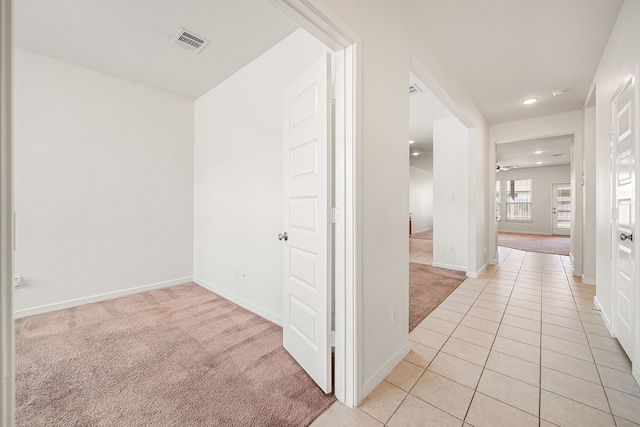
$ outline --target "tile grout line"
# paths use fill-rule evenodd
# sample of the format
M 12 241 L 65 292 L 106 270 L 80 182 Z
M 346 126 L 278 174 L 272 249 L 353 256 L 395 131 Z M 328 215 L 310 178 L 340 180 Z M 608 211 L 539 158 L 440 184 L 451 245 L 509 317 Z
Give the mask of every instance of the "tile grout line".
M 487 282 L 483 284 L 478 283 L 475 285 L 481 285 L 482 287 L 480 292 L 473 290 L 479 294 L 474 297 L 470 297 L 466 295 L 464 296 L 468 298 L 473 298 L 473 302 L 470 305 L 468 309 L 464 312 L 461 320 L 457 322 L 453 330 L 448 337 L 439 350 L 436 351 L 436 354 L 432 360 L 431 360 L 418 379 L 411 388 L 400 404 L 393 413 L 391 416 L 392 418 L 404 401 L 406 400 L 408 395 L 411 394 L 415 397 L 425 402 L 430 405 L 435 407 L 441 410 L 441 409 L 434 405 L 421 399 L 421 398 L 411 393 L 415 386 L 420 379 L 429 369 L 436 357 L 441 353 L 450 354 L 443 351 L 442 350 L 446 344 L 453 336 L 456 330 L 460 327 L 461 323 L 466 316 L 470 316 L 469 312 L 472 307 L 480 300 L 485 300 L 481 296 L 486 293 L 487 289 L 491 284 L 492 281 L 495 277 L 500 271 L 500 266 L 494 270 L 491 271 L 491 275 L 488 275 L 480 278 L 487 280 Z M 554 268 L 550 268 L 548 264 L 543 261 L 540 262 L 542 269 L 542 277 L 540 280 L 541 294 L 544 292 L 545 287 L 544 285 L 545 281 L 544 277 L 548 269 L 551 274 L 556 272 L 562 274 L 564 277 L 564 286 L 569 286 L 569 291 L 571 294 L 572 301 L 579 319 L 582 330 L 581 332 L 586 336 L 584 326 L 585 322 L 583 320 L 579 310 L 577 310 L 577 305 L 575 293 L 571 283 L 577 283 L 569 280 L 567 276 L 567 272 L 565 264 L 564 264 L 561 259 L 562 267 L 564 270 L 562 273 Z M 503 324 L 504 318 L 506 314 L 506 310 L 513 298 L 513 293 L 516 291 L 517 281 L 523 271 L 523 268 L 527 262 L 526 256 L 519 260 L 519 267 L 516 274 L 513 284 L 511 287 L 511 291 L 504 310 L 501 317 L 500 322 L 495 322 L 499 324 L 498 329 L 495 334 L 493 340 L 491 347 L 489 349 L 490 352 L 493 351 L 493 347 L 496 339 L 498 335 L 498 330 Z M 538 330 L 540 334 L 540 353 L 539 376 L 539 397 L 538 416 L 538 420 L 539 426 L 542 421 L 541 415 L 542 399 L 541 401 L 542 383 L 541 373 L 542 363 L 542 347 L 543 333 L 542 329 L 543 325 L 542 318 L 540 321 L 540 326 Z M 471 404 L 473 401 L 477 393 L 484 394 L 478 391 L 479 384 L 483 374 L 488 368 L 486 367 L 487 361 L 485 360 L 481 373 L 480 378 L 474 389 L 474 393 L 471 400 L 464 417 L 463 422 L 465 422 L 469 414 L 471 408 Z M 599 410 L 598 408 L 594 408 L 579 401 L 574 400 L 558 394 L 557 393 L 549 392 L 549 393 L 565 398 L 594 409 Z M 589 340 L 587 338 L 587 342 L 593 359 L 595 359 L 593 355 L 593 348 Z M 505 403 L 498 400 L 500 402 L 525 413 L 530 414 L 530 413 L 521 409 Z M 508 254 L 502 261 L 499 265 L 502 266 L 506 263 L 509 257 Z M 602 382 L 602 380 L 598 369 L 598 378 L 599 378 L 601 387 L 603 387 L 603 392 L 605 391 Z M 573 356 L 562 354 L 564 353 L 558 353 L 552 350 L 548 350 L 550 351 L 567 357 L 575 358 Z M 610 414 L 614 420 L 615 424 L 615 416 L 611 410 L 611 407 L 609 403 Z M 472 326 L 463 325 L 475 330 L 486 332 L 481 329 L 477 329 Z M 567 328 L 567 327 L 563 325 L 554 325 L 563 328 Z M 446 411 L 442 411 L 452 416 L 454 415 Z M 542 317 L 542 303 L 541 305 L 540 313 Z M 632 395 L 623 391 L 621 393 L 627 394 Z M 559 286 L 555 286 L 559 289 L 563 288 Z M 459 358 L 458 356 L 450 355 L 453 357 Z M 519 379 L 508 376 L 513 379 L 517 380 Z M 605 395 L 608 402 L 608 397 L 605 392 Z M 558 337 L 558 339 L 566 339 L 564 338 Z M 416 366 L 418 366 L 411 362 L 408 362 Z M 432 371 L 428 371 L 434 374 L 436 373 Z M 560 317 L 564 317 L 566 316 L 557 315 Z M 543 294 L 539 296 L 542 299 Z M 442 377 L 448 379 L 448 377 L 444 376 Z M 470 343 L 470 341 L 462 340 Z M 568 328 L 569 329 L 573 330 L 573 328 Z M 495 311 L 494 309 L 489 311 Z M 566 317 L 570 319 L 572 317 Z M 575 359 L 578 360 L 583 360 L 581 359 Z M 523 328 L 519 328 L 522 329 L 527 329 Z M 513 270 L 509 272 L 513 272 Z M 496 303 L 496 301 L 492 301 Z M 574 377 L 573 375 L 570 376 Z
M 520 273 L 522 267 L 521 263 L 512 287 L 511 286 L 511 291 L 500 320 L 498 327 L 495 334 L 488 354 L 481 371 L 480 376 L 476 385 L 474 389 L 474 393 L 468 407 L 463 420 L 463 424 L 466 422 L 469 412 L 477 394 L 479 393 L 485 395 L 477 390 L 479 386 L 485 371 L 487 362 L 492 350 L 496 340 L 506 312 L 507 307 L 514 289 L 517 278 Z M 505 258 L 505 259 L 496 270 L 492 276 L 492 279 L 500 269 L 500 268 L 511 254 L 511 250 L 508 255 Z M 509 404 L 488 396 L 489 397 L 514 408 L 520 410 Z M 482 292 L 484 292 L 491 282 L 490 278 Z M 522 411 L 525 413 L 527 411 Z
M 429 368 L 433 362 L 442 351 L 442 349 L 446 344 L 452 336 L 452 335 L 460 324 L 460 323 L 464 318 L 467 314 L 469 310 L 467 310 L 462 318 L 459 322 L 457 322 L 456 326 L 452 332 L 450 333 L 448 337 L 442 345 L 437 351 L 433 358 L 431 360 L 424 369 L 424 370 L 412 386 L 407 393 L 407 395 L 403 398 L 402 402 L 398 405 L 389 419 L 384 425 L 388 423 L 398 410 L 404 401 L 405 401 L 409 394 L 432 406 L 453 417 L 457 419 L 459 419 L 452 414 L 440 408 L 424 400 L 418 396 L 414 395 L 411 391 L 413 390 L 420 380 L 429 370 Z M 437 309 L 443 303 L 441 303 L 435 308 Z M 485 287 L 486 289 L 486 284 L 483 288 L 483 291 Z M 438 375 L 440 375 L 434 372 L 433 372 L 434 374 Z M 477 296 L 474 301 L 474 303 L 477 299 Z M 442 378 L 447 378 L 448 380 L 447 376 Z M 448 355 L 448 353 L 443 353 Z M 463 421 L 464 424 L 464 418 L 462 421 Z M 445 298 L 445 300 L 443 302 L 447 300 Z M 434 331 L 432 332 L 436 332 L 438 331 Z M 448 300 L 448 295 L 447 298 Z M 448 310 L 451 311 L 453 310 Z M 440 319 L 443 320 L 445 319 Z
M 542 344 L 543 336 L 543 323 L 544 325 L 543 316 L 543 308 L 542 299 L 544 296 L 544 277 L 545 271 L 544 262 L 542 262 L 542 273 L 543 277 L 541 285 L 541 305 L 540 342 L 540 367 L 539 390 L 539 424 L 543 423 L 542 422 L 542 395 L 543 387 L 542 374 L 542 370 L 543 364 L 542 360 L 543 342 Z M 564 267 L 564 263 L 562 262 L 562 258 L 560 258 L 560 262 L 566 275 L 566 271 Z
M 583 321 L 578 308 L 575 298 L 573 288 L 569 283 L 569 288 L 577 310 L 583 330 L 585 333 L 585 337 L 587 341 L 590 353 L 594 363 L 602 391 L 607 402 L 609 408 L 609 412 L 611 416 L 615 426 L 617 426 L 616 416 L 614 414 L 609 398 L 602 380 L 602 377 L 598 368 L 599 365 L 596 363 L 596 359 L 593 353 L 593 349 L 590 342 L 585 330 Z M 565 267 L 565 274 L 570 284 L 569 273 Z
M 542 318 L 543 309 L 542 300 L 544 293 L 544 280 L 542 277 L 541 284 L 540 307 L 540 334 L 539 363 L 539 381 L 538 394 L 539 398 L 538 405 L 538 423 L 539 427 L 541 426 L 542 422 L 542 412 L 541 414 L 542 406 L 542 346 L 543 330 L 542 332 L 543 324 Z M 544 278 L 544 265 L 542 262 L 542 273 Z
M 440 353 L 462 360 L 466 362 L 473 363 L 456 355 L 450 354 L 442 350 L 452 337 L 468 343 L 478 345 L 465 339 L 454 337 L 453 334 L 458 330 L 461 325 L 474 330 L 487 332 L 472 326 L 462 325 L 462 321 L 468 316 L 477 317 L 479 316 L 472 316 L 469 312 L 479 300 L 487 301 L 498 304 L 502 304 L 495 301 L 487 300 L 480 297 L 487 291 L 495 277 L 500 271 L 502 267 L 510 267 L 502 272 L 507 275 L 515 274 L 515 278 L 512 284 L 506 304 L 498 323 L 498 327 L 492 341 L 487 358 L 484 362 L 478 381 L 473 389 L 473 394 L 464 416 L 461 422 L 465 423 L 470 411 L 473 401 L 478 393 L 488 397 L 524 413 L 532 415 L 528 412 L 478 391 L 479 384 L 486 370 L 494 371 L 487 367 L 487 362 L 492 351 L 498 336 L 498 332 L 502 326 L 510 302 L 514 299 L 513 295 L 518 284 L 518 279 L 526 270 L 535 271 L 525 267 L 528 262 L 527 257 L 531 254 L 527 253 L 523 257 L 516 260 L 512 263 L 509 259 L 512 251 L 511 249 L 508 254 L 502 258 L 501 263 L 499 257 L 497 260 L 497 267 L 488 271 L 479 277 L 487 282 L 474 284 L 478 287 L 482 286 L 481 291 L 473 290 L 479 294 L 474 297 L 469 297 L 468 295 L 464 295 L 466 298 L 473 299 L 468 308 L 462 313 L 455 310 L 449 310 L 457 313 L 462 314 L 462 318 L 456 322 L 454 328 L 448 335 L 445 341 L 436 351 L 434 356 L 426 365 L 423 371 L 406 393 L 402 399 L 385 422 L 381 422 L 385 427 L 397 413 L 399 409 L 406 401 L 410 394 L 421 401 L 455 418 L 460 419 L 448 412 L 412 393 L 416 385 L 424 375 L 428 371 L 433 374 L 440 376 L 446 379 L 471 389 L 471 388 L 464 385 L 445 376 L 429 370 L 433 363 Z M 585 328 L 585 323 L 577 304 L 576 299 L 576 292 L 579 290 L 574 290 L 573 284 L 580 284 L 569 279 L 568 274 L 567 266 L 562 260 L 560 256 L 560 263 L 563 271 L 554 268 L 555 262 L 553 265 L 543 260 L 540 261 L 541 269 L 540 290 L 541 288 L 540 303 L 540 325 L 538 331 L 540 335 L 539 346 L 540 357 L 539 370 L 539 384 L 538 425 L 540 426 L 543 420 L 541 416 L 542 400 L 541 396 L 542 392 L 542 359 L 543 321 L 542 321 L 543 307 L 542 300 L 544 296 L 545 288 L 545 272 L 553 273 L 549 276 L 550 281 L 563 286 L 568 286 L 572 301 L 579 319 L 582 332 L 585 336 L 590 352 L 592 358 L 598 374 L 598 378 L 606 399 L 609 406 L 609 414 L 613 418 L 614 424 L 617 424 L 609 400 L 609 398 L 606 392 L 599 369 L 597 369 L 600 365 L 595 364 L 595 357 L 593 351 L 594 347 L 591 346 L 591 342 L 588 338 Z M 606 412 L 585 403 L 566 397 L 554 392 L 548 391 L 547 392 L 563 398 L 567 399 L 596 410 L 606 413 Z M 578 360 L 583 360 L 564 353 L 559 353 L 552 350 L 547 351 Z M 560 279 L 556 280 L 552 277 L 555 272 L 564 276 L 564 280 Z M 575 330 L 562 324 L 558 325 L 551 323 L 551 325 L 570 330 Z M 421 368 L 423 367 L 411 361 L 406 361 L 412 365 Z M 555 314 L 555 316 L 571 319 L 570 315 L 566 317 L 561 315 Z M 550 286 L 550 288 L 564 289 L 560 286 Z M 518 381 L 524 382 L 516 378 L 506 375 L 508 377 Z M 497 310 L 480 307 L 493 312 Z M 517 269 L 513 269 L 514 263 L 518 265 Z M 619 392 L 633 396 L 632 394 L 621 391 Z M 482 320 L 490 321 L 492 320 L 479 317 Z M 515 326 L 514 327 L 525 330 L 531 330 Z M 599 349 L 601 350 L 613 353 L 607 349 Z M 612 368 L 611 369 L 622 372 L 620 369 Z M 505 277 L 496 279 L 497 280 L 505 280 Z M 388 384 L 403 390 L 391 383 Z M 573 375 L 567 374 L 573 377 L 583 379 Z M 558 337 L 556 338 L 566 340 L 566 338 Z M 441 319 L 452 323 L 451 320 Z M 548 368 L 554 371 L 561 372 L 554 369 Z M 367 414 L 374 419 L 376 418 L 367 413 Z M 500 352 L 496 350 L 497 353 L 506 354 Z M 534 260 L 533 262 L 537 264 L 538 262 Z M 589 294 L 585 290 L 584 294 Z M 533 310 L 522 308 L 531 311 L 536 311 Z M 497 297 L 502 295 L 495 294 Z M 493 283 L 498 285 L 501 283 Z M 525 344 L 523 341 L 518 341 Z M 552 289 L 550 292 L 554 293 Z M 490 273 L 485 276 L 486 273 Z M 527 319 L 525 316 L 523 319 Z M 567 340 L 573 342 L 575 341 Z
M 461 320 L 457 322 L 456 326 L 447 339 L 437 351 L 436 355 L 432 359 L 427 366 L 424 371 L 416 381 L 409 391 L 408 393 L 430 405 L 455 418 L 460 419 L 454 415 L 424 400 L 418 396 L 417 396 L 410 392 L 415 388 L 415 386 L 429 369 L 430 366 L 440 353 L 442 353 L 454 357 L 458 356 L 449 355 L 448 353 L 442 351 L 442 349 L 450 339 L 462 320 L 467 316 L 469 311 L 473 305 L 472 303 L 468 310 L 464 314 Z M 463 424 L 464 424 L 467 415 L 477 389 L 477 383 L 474 389 L 474 393 L 468 407 L 462 420 Z M 484 291 L 488 285 L 491 279 L 490 278 L 484 286 L 483 284 L 483 289 L 475 299 L 474 302 L 478 300 L 479 297 Z M 446 379 L 454 382 L 468 388 L 468 387 L 455 381 L 451 380 L 448 378 L 443 376 Z M 434 374 L 441 375 L 431 371 Z M 406 400 L 406 395 L 405 397 L 402 401 Z M 395 413 L 399 407 L 393 412 Z M 495 270 L 498 271 L 499 267 Z M 480 378 L 477 382 L 479 383 Z M 496 274 L 495 273 L 491 277 Z M 465 359 L 460 359 L 463 360 Z M 486 360 L 485 363 L 486 365 Z M 483 369 L 484 371 L 484 366 Z

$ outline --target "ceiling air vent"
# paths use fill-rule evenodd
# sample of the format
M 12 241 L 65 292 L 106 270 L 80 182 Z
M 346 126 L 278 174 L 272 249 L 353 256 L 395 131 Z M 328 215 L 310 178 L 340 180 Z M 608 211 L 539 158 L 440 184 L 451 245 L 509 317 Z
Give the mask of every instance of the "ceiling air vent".
M 423 91 L 420 87 L 415 84 L 411 84 L 409 87 L 409 95 L 415 95 L 415 94 L 423 92 Z
M 199 53 L 209 42 L 209 41 L 183 28 L 181 28 L 173 39 L 172 42 L 186 49 Z

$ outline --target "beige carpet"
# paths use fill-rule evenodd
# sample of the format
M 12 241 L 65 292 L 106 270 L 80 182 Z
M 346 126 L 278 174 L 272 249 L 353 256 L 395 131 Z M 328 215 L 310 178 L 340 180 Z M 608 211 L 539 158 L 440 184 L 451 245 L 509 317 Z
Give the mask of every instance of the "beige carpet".
M 423 320 L 463 282 L 466 278 L 466 273 L 438 268 L 423 264 L 414 263 L 410 263 L 409 315 L 409 331 L 411 331 Z
M 498 235 L 498 245 L 501 246 L 524 251 L 568 256 L 570 252 L 570 236 L 542 235 L 499 232 Z
M 282 347 L 282 328 L 194 284 L 190 283 L 117 299 L 20 319 L 16 322 L 17 426 L 163 426 L 306 426 L 326 409 L 335 399 L 320 390 Z
M 416 233 L 412 233 L 410 237 L 413 238 L 418 239 L 429 240 L 433 240 L 433 230 L 427 230 L 429 231 L 425 231 Z

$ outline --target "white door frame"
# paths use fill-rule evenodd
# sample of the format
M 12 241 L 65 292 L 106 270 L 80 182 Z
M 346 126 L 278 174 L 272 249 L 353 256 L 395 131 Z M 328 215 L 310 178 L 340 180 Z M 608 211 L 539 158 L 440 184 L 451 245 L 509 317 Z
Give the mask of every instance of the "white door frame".
M 633 68 L 632 73 L 635 83 L 635 94 L 634 98 L 635 106 L 635 119 L 636 129 L 635 146 L 636 160 L 635 165 L 636 169 L 635 174 L 637 180 L 640 175 L 640 162 L 638 162 L 638 153 L 640 153 L 640 64 L 636 64 Z M 635 351 L 634 349 L 635 356 L 632 362 L 632 374 L 636 380 L 640 385 L 640 290 L 636 284 L 634 299 L 635 307 L 635 326 L 634 337 Z M 635 191 L 636 213 L 636 229 L 640 223 L 640 210 L 637 206 L 640 200 L 640 186 L 636 182 Z M 640 253 L 640 240 L 636 239 L 635 243 L 636 257 L 636 278 L 640 278 L 640 262 L 638 257 Z
M 359 173 L 359 113 L 360 109 L 359 88 L 360 65 L 359 36 L 350 28 L 329 8 L 319 0 L 267 0 L 304 29 L 336 52 L 336 85 L 334 162 L 334 204 L 337 214 L 334 232 L 334 249 L 333 254 L 335 313 L 334 322 L 335 338 L 334 393 L 339 401 L 351 407 L 357 406 L 360 384 L 361 336 L 358 329 L 361 324 L 360 291 L 361 264 L 358 253 L 360 232 L 356 217 L 359 211 L 357 196 L 360 184 Z
M 13 427 L 15 414 L 14 333 L 13 302 L 13 288 L 12 284 L 13 268 L 12 244 L 13 240 L 12 177 L 12 103 L 13 47 L 12 26 L 13 22 L 12 1 L 1 1 L 0 6 L 0 276 L 0 325 L 1 371 L 2 375 L 0 387 L 0 425 Z

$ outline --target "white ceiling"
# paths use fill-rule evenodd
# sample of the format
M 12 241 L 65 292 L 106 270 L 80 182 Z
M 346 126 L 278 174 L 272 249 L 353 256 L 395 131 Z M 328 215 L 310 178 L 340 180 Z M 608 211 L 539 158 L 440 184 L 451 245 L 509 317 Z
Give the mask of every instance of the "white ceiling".
M 564 136 L 560 136 L 506 143 L 496 144 L 496 153 L 497 163 L 501 168 L 507 169 L 516 165 L 518 168 L 539 167 L 561 165 L 566 165 L 571 163 L 571 150 L 573 138 L 570 134 Z
M 246 65 L 299 27 L 264 0 L 111 0 L 107 1 L 87 0 L 15 0 L 15 42 L 19 47 L 98 71 L 192 99 L 199 97 Z M 209 40 L 210 44 L 197 54 L 170 43 L 181 26 Z
M 415 8 L 417 18 L 437 41 L 443 55 L 468 91 L 490 124 L 500 123 L 580 109 L 584 101 L 609 35 L 622 4 L 622 0 L 408 0 Z M 522 105 L 521 101 L 529 97 L 540 97 L 540 102 L 529 106 Z M 551 92 L 560 89 L 572 89 L 562 96 L 552 97 Z
M 433 121 L 454 116 L 449 111 L 429 90 L 425 85 L 421 83 L 413 73 L 410 73 L 410 83 L 418 86 L 423 92 L 411 95 L 409 99 L 410 105 L 410 139 L 416 142 L 410 146 L 411 151 L 420 153 L 431 152 L 433 147 Z
M 203 94 L 244 66 L 295 30 L 297 26 L 265 0 L 15 0 L 15 37 L 17 46 L 55 58 L 193 99 Z M 487 119 L 492 124 L 568 111 L 581 108 L 605 44 L 623 0 L 404 0 L 413 5 L 414 13 L 436 40 L 442 54 Z M 169 43 L 181 26 L 212 42 L 198 55 Z M 539 96 L 540 102 L 524 107 L 520 102 L 528 96 Z M 551 92 L 558 89 L 571 89 L 565 95 L 553 98 Z

